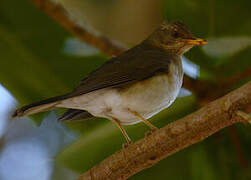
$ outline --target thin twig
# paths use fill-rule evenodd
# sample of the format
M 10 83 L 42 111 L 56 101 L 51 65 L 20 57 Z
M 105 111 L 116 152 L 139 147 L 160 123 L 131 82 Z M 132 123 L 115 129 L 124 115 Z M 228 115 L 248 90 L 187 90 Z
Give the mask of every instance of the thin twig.
M 35 5 L 35 7 L 47 13 L 48 14 L 66 29 L 70 32 L 76 36 L 81 40 L 97 48 L 108 55 L 113 56 L 113 55 L 117 55 L 124 51 L 126 48 L 116 42 L 109 39 L 96 33 L 88 31 L 87 29 L 75 22 L 61 5 L 53 2 L 54 1 L 48 0 L 28 0 L 31 2 Z
M 51 0 L 28 0 L 35 5 L 35 7 L 45 12 L 53 18 L 67 30 L 73 34 L 81 40 L 96 48 L 100 50 L 104 53 L 111 56 L 117 55 L 121 53 L 127 49 L 127 48 L 123 46 L 117 42 L 113 41 L 106 37 L 99 35 L 95 32 L 91 32 L 87 26 L 81 25 L 72 19 L 65 9 L 61 5 L 56 3 Z M 203 105 L 221 96 L 226 93 L 226 89 L 229 89 L 229 86 L 231 86 L 233 81 L 239 80 L 239 78 L 232 78 L 231 82 L 225 83 L 221 83 L 224 84 L 224 88 L 219 88 L 218 85 L 205 81 L 195 80 L 187 76 L 184 76 L 184 82 L 183 87 L 190 90 L 196 94 L 199 98 L 200 104 Z M 246 72 L 243 76 L 251 72 Z
M 199 142 L 218 131 L 235 123 L 240 122 L 244 119 L 235 113 L 240 109 L 244 110 L 248 113 L 251 112 L 251 81 L 249 83 L 221 98 L 210 103 L 206 106 L 191 114 L 164 127 L 150 135 L 140 140 L 126 148 L 119 151 L 104 160 L 99 165 L 95 166 L 78 178 L 78 180 L 103 180 L 107 179 L 114 180 L 118 179 L 123 180 L 144 169 L 152 166 L 162 159 L 167 157 L 195 143 Z
M 150 143 L 145 142 L 148 137 L 143 140 L 136 143 L 137 145 L 130 146 L 126 149 L 120 151 L 124 153 L 129 153 L 129 149 L 138 148 L 142 150 L 143 156 L 147 162 L 143 162 L 143 164 L 133 164 L 134 159 L 144 160 L 135 155 L 136 156 L 129 156 L 127 161 L 128 165 L 133 167 L 128 169 L 123 167 L 119 168 L 111 169 L 115 164 L 109 164 L 106 167 L 103 162 L 98 166 L 94 167 L 91 171 L 87 172 L 81 179 L 89 179 L 88 173 L 92 175 L 94 179 L 100 179 L 108 177 L 112 179 L 124 179 L 141 170 L 154 164 L 161 159 L 170 155 L 175 152 L 201 140 L 224 127 L 239 121 L 241 119 L 236 117 L 231 118 L 233 114 L 229 113 L 230 111 L 225 111 L 221 108 L 217 114 L 212 118 L 216 121 L 209 122 L 207 117 L 203 115 L 197 114 L 198 122 L 195 127 L 191 127 L 191 123 L 186 122 L 194 118 L 188 118 L 188 117 L 171 124 L 152 135 Z M 126 48 L 107 38 L 91 31 L 74 21 L 60 4 L 57 4 L 50 0 L 28 0 L 31 2 L 39 9 L 46 12 L 48 14 L 63 26 L 63 27 L 83 41 L 97 48 L 106 54 L 111 56 L 121 54 Z M 199 101 L 201 105 L 205 105 L 211 101 L 216 99 L 226 93 L 232 85 L 234 81 L 235 83 L 250 75 L 250 68 L 248 70 L 224 82 L 217 84 L 192 79 L 186 76 L 185 75 L 183 88 L 184 87 L 192 91 L 199 97 Z M 167 148 L 163 154 L 156 154 L 160 156 L 152 156 L 147 160 L 146 156 L 154 154 L 154 149 L 145 152 L 144 146 L 149 148 L 148 149 L 152 147 Z M 161 134 L 166 136 L 163 142 L 158 139 Z M 174 133 L 172 131 L 177 129 L 182 131 L 178 133 L 179 137 Z M 210 106 L 209 105 L 199 111 L 207 111 Z M 176 143 L 173 139 L 167 140 L 173 136 L 174 136 L 177 141 Z M 101 176 L 104 171 L 109 174 L 105 176 Z M 195 136 L 197 131 L 201 133 L 198 137 Z M 231 107 L 235 107 L 236 101 L 234 101 Z M 222 121 L 216 120 L 223 116 Z M 110 157 L 108 159 L 109 163 L 112 162 Z M 179 125 L 183 123 L 184 128 Z M 188 132 L 184 132 L 184 129 L 188 130 Z M 250 90 L 250 82 L 249 84 L 249 92 Z M 156 140 L 156 143 L 151 141 Z M 202 122 L 204 118 L 205 123 Z M 136 163 L 140 163 L 137 160 Z M 215 103 L 216 108 L 218 107 Z M 249 103 L 250 99 L 248 99 Z
M 57 4 L 50 0 L 28 0 L 31 2 L 35 5 L 35 7 L 45 12 L 49 15 L 65 28 L 67 30 L 84 42 L 85 42 L 92 46 L 97 48 L 106 54 L 112 56 L 117 55 L 121 53 L 127 49 L 127 48 L 120 45 L 111 40 L 110 40 L 106 37 L 99 35 L 99 36 L 95 33 L 94 32 L 90 32 L 89 28 L 86 28 L 80 25 L 72 19 L 63 7 L 59 4 Z M 202 82 L 198 80 L 194 80 L 187 76 L 185 76 L 184 87 L 196 93 L 201 86 Z

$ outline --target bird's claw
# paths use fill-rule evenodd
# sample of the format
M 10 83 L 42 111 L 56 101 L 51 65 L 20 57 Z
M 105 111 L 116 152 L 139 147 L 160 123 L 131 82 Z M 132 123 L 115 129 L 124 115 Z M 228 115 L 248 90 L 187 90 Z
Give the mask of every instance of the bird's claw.
M 153 128 L 155 129 L 151 129 L 151 130 L 146 132 L 145 135 L 146 136 L 148 137 L 149 136 L 153 134 L 153 132 L 154 132 L 158 130 L 158 128 Z
M 123 150 L 124 149 L 128 147 L 134 143 L 131 141 L 130 142 L 124 143 L 122 145 Z

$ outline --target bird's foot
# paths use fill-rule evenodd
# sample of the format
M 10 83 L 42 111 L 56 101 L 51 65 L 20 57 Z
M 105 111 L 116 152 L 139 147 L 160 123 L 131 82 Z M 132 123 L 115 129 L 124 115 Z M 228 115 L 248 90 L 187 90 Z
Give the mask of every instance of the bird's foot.
M 124 149 L 128 147 L 134 143 L 132 141 L 128 141 L 130 142 L 124 143 L 122 145 L 123 150 Z
M 148 137 L 149 136 L 153 134 L 153 132 L 157 131 L 159 129 L 156 127 L 152 129 L 151 130 L 146 132 L 145 135 L 146 136 Z

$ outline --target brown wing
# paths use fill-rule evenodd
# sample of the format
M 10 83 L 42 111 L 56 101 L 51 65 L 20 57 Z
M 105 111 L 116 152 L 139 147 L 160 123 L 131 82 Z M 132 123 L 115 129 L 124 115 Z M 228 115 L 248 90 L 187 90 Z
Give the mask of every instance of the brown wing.
M 110 87 L 119 87 L 128 84 L 143 80 L 148 78 L 159 72 L 168 72 L 169 68 L 170 58 L 166 52 L 159 49 L 143 48 L 142 49 L 141 45 L 131 49 L 117 57 L 112 59 L 99 68 L 93 72 L 86 78 L 82 81 L 80 85 L 72 92 L 64 95 L 51 98 L 40 101 L 23 107 L 16 110 L 12 117 L 19 117 L 44 111 L 55 108 L 58 101 L 59 101 L 76 96 L 100 89 Z M 88 114 L 75 111 L 72 113 L 79 116 L 87 116 Z
M 83 94 L 96 90 L 109 87 L 117 87 L 143 80 L 148 78 L 152 76 L 158 72 L 168 72 L 170 60 L 170 58 L 166 52 L 162 50 L 158 49 L 151 50 L 149 49 L 145 49 L 140 46 L 136 46 L 119 56 L 114 58 L 107 62 L 102 66 L 93 72 L 86 78 L 82 81 L 80 85 L 71 93 L 68 95 L 71 97 L 77 96 Z

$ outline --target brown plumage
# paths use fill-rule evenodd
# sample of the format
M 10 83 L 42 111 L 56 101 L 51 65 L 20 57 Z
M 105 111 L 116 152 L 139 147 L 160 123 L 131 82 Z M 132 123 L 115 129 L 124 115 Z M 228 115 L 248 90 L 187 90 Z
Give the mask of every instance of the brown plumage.
M 53 109 L 59 107 L 70 108 L 70 110 L 63 115 L 59 120 L 77 120 L 83 118 L 89 118 L 93 116 L 104 117 L 112 120 L 118 124 L 123 133 L 129 142 L 129 138 L 119 124 L 132 124 L 142 120 L 148 125 L 153 128 L 146 120 L 163 109 L 171 105 L 177 96 L 182 83 L 182 79 L 183 75 L 180 56 L 185 52 L 195 45 L 207 44 L 205 40 L 199 39 L 195 39 L 186 26 L 180 22 L 163 22 L 148 38 L 138 45 L 107 62 L 84 79 L 76 89 L 68 94 L 51 98 L 17 109 L 12 117 L 19 117 Z

